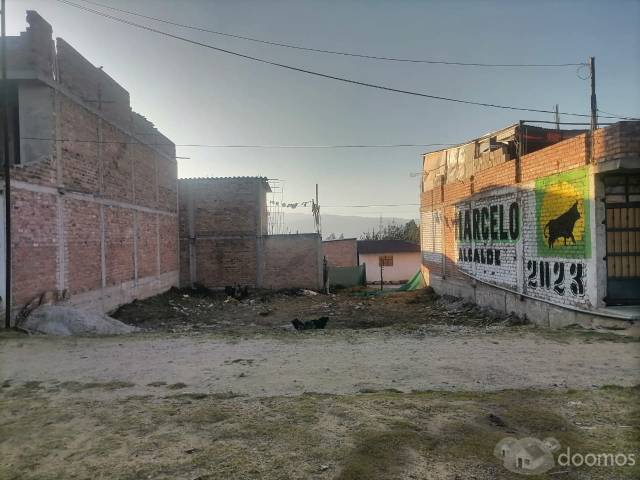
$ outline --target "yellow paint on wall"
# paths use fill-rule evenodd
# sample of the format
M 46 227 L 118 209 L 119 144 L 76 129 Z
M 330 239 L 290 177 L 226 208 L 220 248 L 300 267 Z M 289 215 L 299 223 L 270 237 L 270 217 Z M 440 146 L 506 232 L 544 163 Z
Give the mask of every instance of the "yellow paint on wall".
M 579 184 L 580 189 L 570 182 L 563 181 L 547 186 L 545 189 L 540 208 L 539 227 L 543 229 L 549 221 L 558 217 L 569 210 L 577 200 L 577 206 L 580 217 L 576 222 L 573 231 L 574 237 L 578 243 L 583 237 L 585 230 L 585 216 L 583 199 L 584 195 L 582 190 L 583 186 Z

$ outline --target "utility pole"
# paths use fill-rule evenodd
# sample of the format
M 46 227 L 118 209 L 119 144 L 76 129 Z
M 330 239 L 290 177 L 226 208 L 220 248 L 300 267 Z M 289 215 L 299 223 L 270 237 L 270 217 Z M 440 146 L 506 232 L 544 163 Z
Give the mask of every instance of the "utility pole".
M 596 87 L 595 78 L 595 57 L 590 57 L 589 65 L 590 67 L 591 98 L 591 129 L 592 133 L 598 128 L 597 115 Z
M 320 210 L 319 201 L 319 188 L 317 183 L 315 186 L 316 190 L 315 191 L 315 208 L 313 208 L 314 212 L 316 227 L 317 232 L 320 236 L 322 235 L 321 228 Z
M 1 76 L 3 104 L 2 109 L 3 139 L 4 169 L 4 175 L 5 223 L 5 290 L 4 294 L 5 298 L 5 328 L 11 328 L 11 217 L 10 165 L 9 160 L 9 128 L 8 124 L 9 118 L 8 112 L 9 108 L 8 96 L 9 92 L 7 78 L 6 51 L 6 9 L 5 0 L 1 0 L 0 6 L 1 10 Z
M 555 104 L 555 117 L 556 127 L 557 131 L 560 131 L 560 122 L 559 109 L 559 105 L 557 104 Z

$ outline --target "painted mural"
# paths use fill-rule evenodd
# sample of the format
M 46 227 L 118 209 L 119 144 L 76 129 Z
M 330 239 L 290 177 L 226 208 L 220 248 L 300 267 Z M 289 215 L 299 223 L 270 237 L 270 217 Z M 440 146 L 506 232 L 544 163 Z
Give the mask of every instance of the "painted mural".
M 525 248 L 525 278 L 524 290 L 528 293 L 556 303 L 567 304 L 584 303 L 588 268 L 586 260 L 591 257 L 590 226 L 590 197 L 587 171 L 584 167 L 536 180 L 534 189 L 535 199 L 535 248 Z
M 582 304 L 587 302 L 588 261 L 591 257 L 589 176 L 585 167 L 539 179 L 525 188 L 514 188 L 499 195 L 495 194 L 459 203 L 455 206 L 456 244 L 456 263 L 459 269 L 481 280 L 508 288 L 559 304 Z
M 545 257 L 590 258 L 589 199 L 588 176 L 585 168 L 578 169 L 539 179 L 535 183 L 537 241 L 538 255 Z
M 490 197 L 456 205 L 455 211 L 457 264 L 460 269 L 483 280 L 507 286 L 512 286 L 516 284 L 516 245 L 521 235 L 521 208 L 516 193 L 512 192 L 504 195 Z

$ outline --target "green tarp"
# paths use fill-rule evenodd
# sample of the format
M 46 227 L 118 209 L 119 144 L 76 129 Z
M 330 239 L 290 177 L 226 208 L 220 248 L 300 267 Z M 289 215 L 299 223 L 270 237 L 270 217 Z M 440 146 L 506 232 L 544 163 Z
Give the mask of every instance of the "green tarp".
M 423 287 L 423 280 L 422 275 L 419 270 L 408 282 L 401 286 L 398 290 L 401 291 L 411 291 L 419 289 Z

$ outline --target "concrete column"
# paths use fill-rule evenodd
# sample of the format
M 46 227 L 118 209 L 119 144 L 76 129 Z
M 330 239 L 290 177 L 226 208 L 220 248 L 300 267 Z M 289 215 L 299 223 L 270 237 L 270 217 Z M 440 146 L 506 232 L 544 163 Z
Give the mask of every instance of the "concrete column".
M 99 213 L 100 211 L 100 223 L 101 245 L 101 264 L 102 286 L 103 290 L 106 287 L 107 283 L 106 258 L 106 231 L 104 205 L 100 203 Z
M 197 281 L 197 275 L 196 266 L 197 262 L 196 243 L 194 204 L 192 185 L 185 183 L 183 185 L 187 199 L 187 223 L 188 236 L 187 240 L 188 244 L 189 266 L 189 280 L 192 287 Z
M 601 178 L 595 175 L 595 166 L 590 166 L 589 177 L 591 204 L 590 212 L 591 258 L 587 266 L 588 283 L 594 287 L 588 290 L 594 292 L 590 296 L 590 300 L 595 307 L 602 307 L 606 306 L 604 300 L 607 294 L 607 262 L 605 258 L 607 250 L 606 225 L 606 210 L 604 200 L 604 184 Z
M 156 212 L 155 216 L 156 220 L 156 250 L 157 272 L 157 276 L 160 277 L 161 271 L 161 261 L 160 242 L 161 238 L 160 231 L 160 214 Z
M 133 252 L 134 274 L 134 285 L 138 286 L 137 285 L 138 281 L 138 213 L 134 208 L 133 213 Z
M 56 222 L 58 246 L 58 267 L 56 283 L 56 288 L 61 291 L 66 288 L 66 279 L 67 249 L 65 232 L 64 227 L 64 198 L 59 192 L 56 197 Z M 56 139 L 61 139 L 61 116 L 60 95 L 58 91 L 53 89 L 54 115 L 54 135 Z M 63 181 L 62 142 L 56 141 L 54 144 L 56 164 L 56 183 L 58 187 L 64 188 Z

